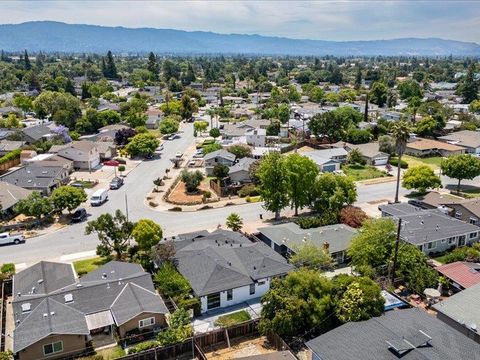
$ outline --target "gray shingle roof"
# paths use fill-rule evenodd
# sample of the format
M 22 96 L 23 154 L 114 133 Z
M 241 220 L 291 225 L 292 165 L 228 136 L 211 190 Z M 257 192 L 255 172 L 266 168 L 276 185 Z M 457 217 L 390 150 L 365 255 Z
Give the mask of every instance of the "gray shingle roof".
M 9 183 L 4 181 L 0 181 L 0 203 L 2 211 L 8 210 L 18 202 L 18 201 L 27 197 L 31 194 L 31 191 Z
M 205 161 L 217 158 L 223 158 L 230 161 L 235 161 L 235 155 L 223 149 L 222 149 L 206 154 L 204 158 Z
M 251 158 L 241 158 L 237 163 L 230 167 L 229 172 L 230 175 L 239 171 L 249 171 L 250 167 L 256 160 Z
M 163 314 L 168 313 L 168 310 L 159 296 L 153 292 L 145 289 L 133 283 L 130 283 L 125 286 L 111 306 L 111 310 L 117 326 L 123 324 L 138 315 L 145 312 L 152 313 L 158 313 Z
M 347 250 L 353 237 L 357 234 L 356 230 L 347 225 L 342 224 L 332 225 L 308 229 L 302 229 L 296 224 L 292 222 L 287 223 L 260 228 L 258 230 L 262 235 L 279 245 L 285 244 L 289 248 L 302 244 L 304 240 L 311 241 L 316 245 L 320 247 L 327 241 L 329 244 L 329 251 L 333 253 Z
M 34 190 L 41 190 L 54 185 L 58 181 L 62 180 L 62 175 L 66 173 L 66 169 L 60 166 L 51 166 L 47 167 L 27 165 L 0 177 L 0 181 L 5 181 L 18 186 Z
M 200 296 L 248 285 L 257 280 L 285 274 L 294 268 L 281 256 L 262 243 L 253 243 L 238 233 L 223 230 L 214 232 L 206 236 L 175 241 L 177 266 L 180 273 L 188 279 L 196 295 Z
M 22 131 L 24 134 L 35 141 L 39 140 L 46 135 L 50 134 L 51 133 L 51 129 L 47 126 L 43 124 L 42 124 L 40 125 L 39 125 L 23 128 Z
M 322 360 L 393 360 L 397 359 L 410 360 L 450 360 L 463 359 L 476 360 L 480 359 L 480 345 L 422 310 L 416 309 L 388 311 L 382 316 L 359 322 L 349 322 L 318 337 L 308 342 L 307 346 Z M 392 343 L 402 343 L 404 338 L 417 347 L 406 352 L 399 356 L 393 349 L 389 349 L 388 341 Z M 418 331 L 420 330 L 432 338 L 428 345 L 422 346 L 420 338 L 426 338 Z
M 439 303 L 434 305 L 434 309 L 444 314 L 460 324 L 464 324 L 469 329 L 474 323 L 478 328 L 480 325 L 480 284 L 477 284 L 462 291 L 446 299 Z
M 54 334 L 88 335 L 89 331 L 87 325 L 84 314 L 52 299 L 46 298 L 35 308 L 29 314 L 15 329 L 13 334 L 14 342 L 14 354 L 27 347 L 48 336 Z
M 439 140 L 454 143 L 457 145 L 464 146 L 472 148 L 476 148 L 480 147 L 480 131 L 465 130 L 455 132 L 445 136 L 439 137 Z

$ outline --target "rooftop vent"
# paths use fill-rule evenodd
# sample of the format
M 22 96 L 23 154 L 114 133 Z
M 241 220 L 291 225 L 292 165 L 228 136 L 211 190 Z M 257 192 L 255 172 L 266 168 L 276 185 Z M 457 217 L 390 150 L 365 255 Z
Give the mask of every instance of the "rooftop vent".
M 64 297 L 65 303 L 69 303 L 73 302 L 73 296 L 70 292 L 69 294 L 65 294 Z
M 48 317 L 48 313 L 44 313 L 43 316 L 44 317 Z
M 39 284 L 41 284 L 45 281 L 43 279 L 39 279 L 37 282 Z
M 49 315 L 54 316 L 55 314 L 55 312 L 53 311 L 49 313 L 51 314 Z
M 107 279 L 107 274 L 105 273 L 102 274 L 102 279 Z
M 23 312 L 29 312 L 31 309 L 31 304 L 29 303 L 24 303 L 21 305 L 22 311 Z

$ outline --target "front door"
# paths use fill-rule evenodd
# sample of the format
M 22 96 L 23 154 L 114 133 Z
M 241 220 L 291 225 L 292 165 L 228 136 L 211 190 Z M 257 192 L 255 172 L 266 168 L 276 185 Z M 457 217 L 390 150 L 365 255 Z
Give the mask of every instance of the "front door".
M 220 293 L 215 293 L 207 296 L 207 310 L 208 310 L 220 307 Z
M 460 236 L 459 235 L 458 246 L 464 246 L 465 244 L 466 236 L 464 235 Z

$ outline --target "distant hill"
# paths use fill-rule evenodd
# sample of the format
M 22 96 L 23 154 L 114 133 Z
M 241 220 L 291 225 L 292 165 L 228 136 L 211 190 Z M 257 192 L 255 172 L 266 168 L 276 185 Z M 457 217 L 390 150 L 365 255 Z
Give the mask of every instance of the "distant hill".
M 0 50 L 15 51 L 26 49 L 30 51 L 87 52 L 101 53 L 110 50 L 114 52 L 142 53 L 152 51 L 159 53 L 188 54 L 228 54 L 299 55 L 333 55 L 337 56 L 360 55 L 383 55 L 387 56 L 408 55 L 445 56 L 457 55 L 480 56 L 480 45 L 475 43 L 431 38 L 424 39 L 410 38 L 387 40 L 359 41 L 347 41 L 343 42 L 316 40 L 303 40 L 255 35 L 225 34 L 198 31 L 192 32 L 167 29 L 110 27 L 87 25 L 79 25 L 48 21 L 41 21 L 18 24 L 0 25 Z

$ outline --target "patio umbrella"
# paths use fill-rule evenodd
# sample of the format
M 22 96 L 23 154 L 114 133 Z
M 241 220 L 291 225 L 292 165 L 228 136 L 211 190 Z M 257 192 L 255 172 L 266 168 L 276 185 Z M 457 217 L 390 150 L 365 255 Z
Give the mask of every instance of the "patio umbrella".
M 118 161 L 114 160 L 107 160 L 109 161 L 105 161 L 103 164 L 107 166 L 115 166 L 115 167 L 119 166 L 120 163 Z
M 440 292 L 436 289 L 432 288 L 426 288 L 424 291 L 424 295 L 429 298 L 437 298 L 441 296 Z

